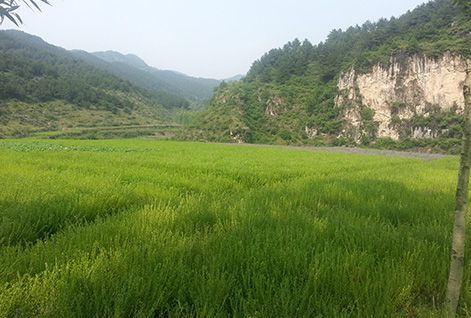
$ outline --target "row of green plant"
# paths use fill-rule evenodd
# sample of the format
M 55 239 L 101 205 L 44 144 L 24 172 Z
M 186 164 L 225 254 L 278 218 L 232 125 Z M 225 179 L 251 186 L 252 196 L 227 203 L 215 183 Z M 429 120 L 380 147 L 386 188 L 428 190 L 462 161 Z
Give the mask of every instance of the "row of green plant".
M 448 266 L 457 158 L 425 162 L 417 160 L 369 156 L 333 154 L 223 145 L 136 140 L 102 141 L 51 140 L 2 140 L 0 144 L 0 284 L 0 317 L 93 317 L 220 316 L 285 317 L 442 317 Z M 471 304 L 471 266 L 466 262 L 464 293 L 459 314 L 468 315 Z

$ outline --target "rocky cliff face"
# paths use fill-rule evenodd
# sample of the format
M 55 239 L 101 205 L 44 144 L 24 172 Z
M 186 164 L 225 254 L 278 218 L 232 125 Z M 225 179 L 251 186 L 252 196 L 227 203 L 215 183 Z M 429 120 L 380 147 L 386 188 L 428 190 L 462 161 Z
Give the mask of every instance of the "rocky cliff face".
M 464 105 L 463 86 L 465 75 L 465 60 L 457 55 L 446 54 L 438 58 L 430 58 L 423 56 L 407 56 L 403 55 L 392 57 L 388 65 L 375 65 L 369 72 L 360 74 L 353 68 L 347 73 L 342 74 L 338 82 L 339 93 L 335 100 L 336 107 L 341 107 L 344 120 L 343 130 L 341 136 L 353 138 L 358 142 L 365 136 L 370 137 L 387 137 L 397 140 L 403 138 L 419 138 L 456 137 Z

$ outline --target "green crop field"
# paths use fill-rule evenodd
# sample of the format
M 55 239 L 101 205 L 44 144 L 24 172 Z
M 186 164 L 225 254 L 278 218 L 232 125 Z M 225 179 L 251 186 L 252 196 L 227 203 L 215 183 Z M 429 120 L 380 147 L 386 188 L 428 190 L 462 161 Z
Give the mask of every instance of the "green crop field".
M 2 140 L 0 146 L 0 317 L 380 317 L 442 317 L 449 259 L 456 178 L 458 162 L 456 156 L 433 161 L 374 156 L 321 153 L 295 150 L 146 140 L 86 141 L 70 140 Z M 467 262 L 461 312 L 463 316 L 471 315 L 471 264 Z

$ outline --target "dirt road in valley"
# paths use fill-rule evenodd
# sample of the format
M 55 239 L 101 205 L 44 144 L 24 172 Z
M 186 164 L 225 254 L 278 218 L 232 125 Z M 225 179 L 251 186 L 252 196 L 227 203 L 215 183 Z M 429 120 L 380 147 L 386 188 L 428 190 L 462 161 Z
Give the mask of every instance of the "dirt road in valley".
M 374 155 L 396 157 L 416 159 L 428 161 L 429 160 L 436 160 L 444 158 L 450 156 L 448 155 L 416 152 L 399 151 L 389 150 L 370 149 L 364 148 L 340 147 L 321 147 L 299 146 L 268 145 L 258 144 L 229 144 L 234 146 L 251 147 L 276 148 L 298 150 L 304 151 L 321 152 L 343 153 L 346 154 Z

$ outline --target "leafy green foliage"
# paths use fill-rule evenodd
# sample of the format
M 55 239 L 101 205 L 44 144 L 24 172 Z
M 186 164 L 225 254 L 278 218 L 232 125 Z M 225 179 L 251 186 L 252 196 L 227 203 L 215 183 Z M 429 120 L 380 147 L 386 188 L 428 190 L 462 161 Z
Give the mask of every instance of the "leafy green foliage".
M 432 152 L 439 153 L 452 154 L 456 155 L 460 154 L 462 146 L 462 138 L 438 137 L 440 138 L 418 139 L 405 138 L 398 141 L 393 140 L 389 138 L 378 138 L 370 142 L 366 145 L 370 148 L 385 149 L 393 150 L 406 151 Z
M 467 0 L 453 0 L 453 3 L 457 6 L 462 10 L 469 16 L 471 16 L 471 2 Z
M 471 48 L 462 36 L 466 32 L 471 31 L 471 23 L 461 11 L 451 4 L 451 0 L 435 0 L 422 5 L 414 10 L 403 15 L 399 18 L 381 19 L 374 23 L 368 21 L 361 26 L 353 26 L 344 31 L 340 30 L 333 30 L 328 36 L 326 41 L 314 46 L 306 40 L 302 43 L 298 40 L 289 43 L 282 48 L 272 50 L 254 63 L 246 77 L 246 81 L 277 82 L 283 83 L 293 76 L 304 75 L 308 69 L 307 65 L 315 64 L 324 83 L 336 78 L 340 72 L 354 66 L 358 69 L 367 69 L 377 63 L 386 63 L 392 54 L 403 53 L 411 54 L 419 53 L 431 56 L 436 56 L 450 51 L 464 55 L 471 55 Z
M 274 49 L 267 53 L 258 61 L 253 64 L 245 79 L 248 81 L 252 81 L 257 79 L 263 82 L 275 82 L 282 83 L 287 81 L 292 76 L 303 75 L 308 65 L 312 62 L 313 47 L 311 43 L 306 40 L 302 43 L 296 38 L 294 41 L 287 44 L 281 49 Z
M 39 1 L 46 4 L 50 4 L 48 0 L 0 0 L 0 26 L 6 17 L 9 20 L 17 26 L 23 23 L 21 18 L 15 11 L 20 7 L 20 3 L 24 4 L 31 8 L 33 7 L 40 11 L 42 10 L 36 1 Z

